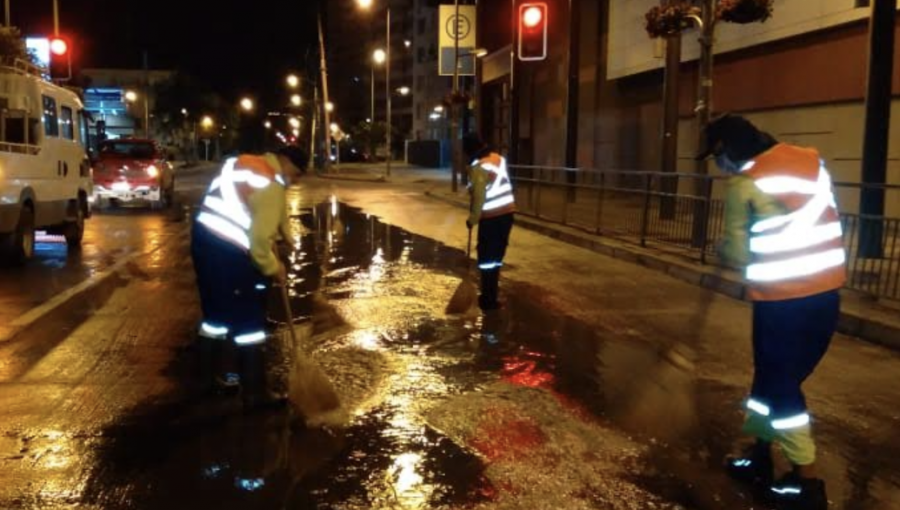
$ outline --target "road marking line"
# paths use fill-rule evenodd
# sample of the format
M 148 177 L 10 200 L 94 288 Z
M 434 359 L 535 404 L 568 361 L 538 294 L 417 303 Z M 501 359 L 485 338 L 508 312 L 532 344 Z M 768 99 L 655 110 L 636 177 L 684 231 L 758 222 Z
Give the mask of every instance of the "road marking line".
M 154 249 L 144 252 L 138 251 L 128 255 L 111 266 L 89 277 L 80 283 L 67 289 L 48 301 L 26 312 L 9 323 L 10 330 L 6 332 L 0 332 L 0 342 L 4 342 L 12 338 L 24 329 L 65 303 L 72 298 L 96 286 L 115 273 L 128 263 L 139 257 L 151 254 L 162 247 L 158 246 Z

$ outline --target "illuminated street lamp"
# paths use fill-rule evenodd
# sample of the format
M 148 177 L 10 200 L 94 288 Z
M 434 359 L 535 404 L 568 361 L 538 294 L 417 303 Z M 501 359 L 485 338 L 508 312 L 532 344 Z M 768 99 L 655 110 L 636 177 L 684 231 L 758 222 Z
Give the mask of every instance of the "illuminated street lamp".
M 270 120 L 269 122 L 268 120 L 264 122 L 264 126 L 266 129 L 270 129 L 272 128 L 272 124 Z
M 182 108 L 181 111 L 182 115 L 186 117 L 187 115 L 188 117 L 188 110 L 186 108 Z
M 405 86 L 403 86 L 399 88 L 398 87 L 397 92 L 402 96 L 408 96 L 411 91 L 410 87 Z
M 438 105 L 434 107 L 434 112 L 439 114 L 444 112 L 444 108 L 442 105 Z
M 205 129 L 209 129 L 213 127 L 214 123 L 213 118 L 207 115 L 202 118 L 201 122 L 201 126 Z
M 138 97 L 137 93 L 129 90 L 125 92 L 125 98 L 127 102 L 133 103 L 137 101 Z
M 329 102 L 326 103 L 325 107 L 326 111 L 330 113 L 334 111 L 334 107 L 335 108 L 333 103 L 329 101 Z
M 292 128 L 296 129 L 300 127 L 300 122 L 297 118 L 293 117 L 292 116 L 289 120 L 289 124 Z
M 386 61 L 387 55 L 385 50 L 379 48 L 374 51 L 373 55 L 373 59 L 376 64 L 381 65 Z
M 290 99 L 292 105 L 296 107 L 297 107 L 301 106 L 302 102 L 302 97 L 298 94 L 293 94 Z
M 240 102 L 240 106 L 245 112 L 249 112 L 253 111 L 254 107 L 254 103 L 252 99 L 248 97 L 243 97 Z
M 296 75 L 292 74 L 291 74 L 287 76 L 286 81 L 289 88 L 296 89 L 299 85 L 299 79 Z

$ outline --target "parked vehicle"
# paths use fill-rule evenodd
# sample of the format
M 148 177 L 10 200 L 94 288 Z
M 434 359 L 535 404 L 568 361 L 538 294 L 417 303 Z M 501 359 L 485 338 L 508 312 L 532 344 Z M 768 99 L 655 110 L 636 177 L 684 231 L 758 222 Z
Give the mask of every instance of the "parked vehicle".
M 165 153 L 154 141 L 146 139 L 127 138 L 105 141 L 100 144 L 94 167 L 94 189 L 95 203 L 100 207 L 130 203 L 146 203 L 155 208 L 165 208 L 173 202 L 175 181 L 174 168 L 166 158 Z
M 78 248 L 82 242 L 85 220 L 91 213 L 89 198 L 92 194 L 91 167 L 85 148 L 87 141 L 87 127 L 83 104 L 75 92 L 43 80 L 39 67 L 17 60 L 12 62 L 0 62 L 0 251 L 8 262 L 23 263 L 34 257 L 35 230 L 45 230 L 53 234 L 63 234 L 70 248 Z

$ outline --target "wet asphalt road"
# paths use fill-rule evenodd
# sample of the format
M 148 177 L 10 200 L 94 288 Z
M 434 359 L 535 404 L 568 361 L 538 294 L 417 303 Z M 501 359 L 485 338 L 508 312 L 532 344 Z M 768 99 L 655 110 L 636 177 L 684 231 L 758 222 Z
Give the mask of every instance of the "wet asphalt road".
M 316 324 L 315 357 L 333 378 L 354 418 L 343 431 L 313 431 L 292 427 L 285 412 L 243 414 L 236 398 L 202 398 L 196 391 L 193 333 L 199 314 L 188 250 L 188 223 L 182 209 L 161 213 L 136 210 L 104 212 L 90 221 L 83 253 L 70 255 L 59 244 L 43 243 L 38 261 L 23 271 L 0 271 L 0 321 L 10 339 L 0 342 L 0 508 L 767 508 L 751 495 L 724 479 L 716 468 L 720 456 L 735 446 L 738 412 L 721 413 L 735 397 L 734 382 L 716 372 L 729 369 L 727 360 L 714 359 L 703 366 L 695 388 L 679 373 L 668 374 L 674 402 L 686 387 L 698 417 L 671 417 L 670 429 L 680 431 L 669 445 L 642 434 L 620 411 L 645 390 L 637 381 L 660 368 L 652 335 L 677 326 L 665 313 L 636 318 L 613 311 L 593 321 L 555 300 L 553 276 L 536 277 L 514 257 L 504 287 L 508 302 L 502 315 L 447 317 L 442 311 L 466 266 L 463 253 L 430 238 L 424 226 L 450 214 L 406 187 L 391 190 L 313 182 L 291 195 L 290 210 L 299 251 L 290 255 L 292 300 L 299 316 Z M 837 452 L 826 466 L 835 509 L 900 509 L 899 441 L 879 424 L 897 424 L 897 402 L 888 391 L 854 407 L 840 406 L 841 420 L 822 420 L 823 448 Z M 878 357 L 878 370 L 900 367 L 896 356 L 870 347 L 840 344 L 834 354 L 852 361 Z M 102 281 L 21 327 L 8 325 L 80 283 L 100 277 Z M 210 173 L 195 171 L 179 179 L 181 204 L 195 204 Z M 340 327 L 314 312 L 313 298 L 325 298 L 351 326 Z M 873 373 L 847 379 L 875 388 L 882 378 Z M 615 300 L 630 301 L 626 295 L 600 297 L 607 311 Z

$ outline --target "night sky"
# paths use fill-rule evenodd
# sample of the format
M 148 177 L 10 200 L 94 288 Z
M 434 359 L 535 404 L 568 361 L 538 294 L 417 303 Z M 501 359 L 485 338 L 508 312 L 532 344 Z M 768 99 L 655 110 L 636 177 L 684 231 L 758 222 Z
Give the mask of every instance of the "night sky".
M 61 33 L 71 38 L 78 67 L 142 67 L 142 50 L 149 51 L 150 68 L 184 70 L 208 83 L 228 97 L 235 97 L 246 93 L 265 98 L 281 93 L 285 74 L 290 70 L 302 70 L 308 58 L 315 60 L 317 0 L 60 0 Z M 27 36 L 52 32 L 52 0 L 11 0 L 13 26 L 18 26 Z

